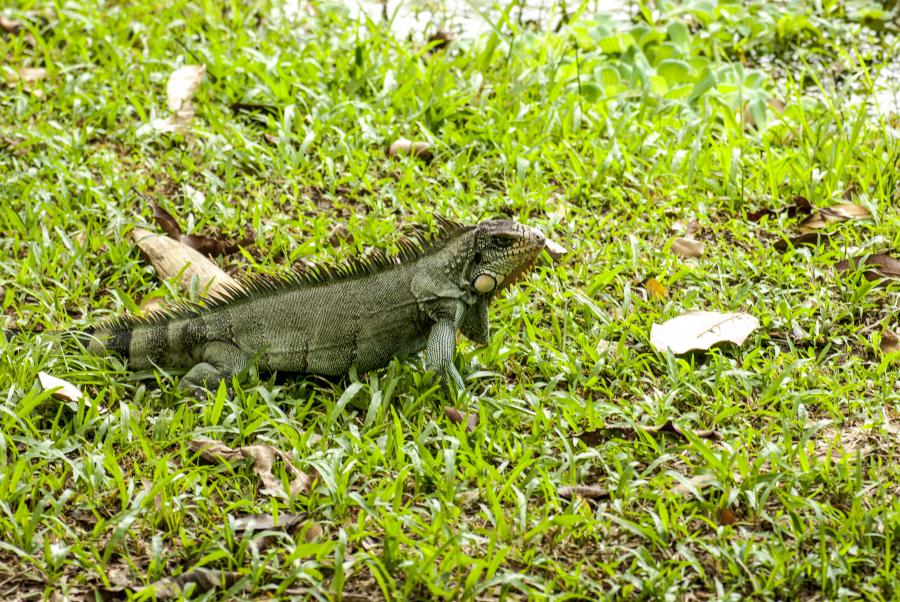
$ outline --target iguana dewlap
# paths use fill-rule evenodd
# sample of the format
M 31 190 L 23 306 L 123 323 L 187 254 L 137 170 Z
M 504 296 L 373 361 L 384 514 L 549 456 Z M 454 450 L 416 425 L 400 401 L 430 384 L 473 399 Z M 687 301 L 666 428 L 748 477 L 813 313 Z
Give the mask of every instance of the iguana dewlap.
M 489 341 L 488 305 L 497 293 L 527 271 L 548 242 L 540 231 L 509 220 L 489 220 L 472 227 L 441 220 L 439 234 L 434 240 L 402 241 L 400 255 L 392 259 L 380 254 L 368 259 L 351 261 L 338 267 L 320 267 L 279 278 L 257 279 L 229 292 L 226 298 L 185 305 L 139 317 L 125 317 L 97 327 L 88 349 L 93 352 L 112 352 L 127 358 L 132 368 L 188 369 L 180 384 L 187 387 L 211 387 L 255 362 L 261 371 L 282 371 L 316 375 L 342 375 L 354 365 L 360 373 L 388 365 L 392 358 L 425 350 L 427 362 L 449 384 L 462 389 L 463 381 L 453 364 L 456 330 L 479 344 Z

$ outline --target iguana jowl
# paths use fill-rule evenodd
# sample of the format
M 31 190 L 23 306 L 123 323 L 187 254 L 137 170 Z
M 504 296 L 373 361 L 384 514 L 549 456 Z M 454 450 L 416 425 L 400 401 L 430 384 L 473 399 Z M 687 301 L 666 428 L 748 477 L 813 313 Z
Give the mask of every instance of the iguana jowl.
M 380 254 L 368 259 L 351 261 L 335 268 L 320 268 L 280 278 L 258 279 L 220 299 L 182 306 L 143 317 L 128 317 L 98 326 L 88 347 L 91 352 L 114 352 L 127 358 L 132 368 L 188 369 L 180 384 L 185 388 L 208 387 L 241 371 L 252 361 L 263 371 L 282 371 L 318 375 L 342 375 L 353 366 L 362 372 L 385 366 L 394 358 L 425 350 L 427 363 L 447 384 L 463 389 L 463 381 L 453 364 L 456 330 L 479 344 L 489 341 L 488 306 L 493 297 L 530 268 L 547 241 L 541 232 L 513 221 L 491 220 L 469 227 L 440 219 L 440 232 L 435 239 L 401 243 L 400 257 L 392 259 Z

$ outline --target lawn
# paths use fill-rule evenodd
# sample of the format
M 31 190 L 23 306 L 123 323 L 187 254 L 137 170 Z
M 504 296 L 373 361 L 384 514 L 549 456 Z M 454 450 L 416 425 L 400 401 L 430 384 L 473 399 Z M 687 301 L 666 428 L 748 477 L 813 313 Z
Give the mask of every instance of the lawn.
M 900 448 L 900 268 L 891 256 L 900 246 L 900 118 L 895 95 L 898 7 L 866 0 L 629 2 L 611 14 L 595 13 L 594 2 L 549 4 L 541 19 L 522 18 L 519 4 L 462 4 L 484 33 L 436 20 L 410 36 L 331 1 L 20 1 L 0 12 L 0 294 L 6 327 L 23 330 L 0 350 L 0 600 L 298 599 L 302 600 L 895 599 L 900 588 L 900 465 L 893 462 Z M 456 361 L 467 387 L 457 398 L 442 390 L 420 357 L 397 359 L 387 369 L 330 380 L 250 373 L 200 398 L 178 389 L 179 374 L 131 370 L 119 358 L 91 355 L 55 330 L 78 330 L 145 307 L 148 301 L 197 298 L 199 285 L 161 277 L 131 237 L 135 227 L 159 232 L 153 205 L 169 213 L 184 232 L 240 244 L 215 250 L 211 260 L 232 276 L 283 272 L 293 265 L 334 263 L 377 247 L 394 252 L 411 224 L 433 230 L 436 214 L 467 223 L 505 215 L 537 228 L 570 251 L 561 261 L 542 256 L 531 273 L 493 303 L 489 345 L 459 339 Z M 760 323 L 745 341 L 677 355 L 652 345 L 652 327 L 694 310 L 747 313 Z M 166 132 L 168 77 L 186 64 L 206 66 L 183 122 Z M 386 152 L 400 138 L 429 144 L 430 159 Z M 272 476 L 262 474 L 247 447 L 275 454 Z M 220 461 L 200 449 L 210 441 L 241 451 Z M 473 415 L 474 430 L 445 414 L 450 405 Z M 40 373 L 64 380 L 84 394 L 52 388 Z M 427 39 L 441 28 L 453 34 L 449 45 Z M 288 493 L 299 472 L 315 481 Z

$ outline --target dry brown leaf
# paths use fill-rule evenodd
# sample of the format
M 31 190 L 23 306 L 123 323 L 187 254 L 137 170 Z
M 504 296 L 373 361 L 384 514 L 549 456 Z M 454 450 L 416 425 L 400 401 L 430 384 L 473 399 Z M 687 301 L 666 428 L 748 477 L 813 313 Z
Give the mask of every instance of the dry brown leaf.
M 826 242 L 830 239 L 830 235 L 823 232 L 809 232 L 786 240 L 782 239 L 773 244 L 776 251 L 783 252 L 791 248 L 795 248 L 801 246 L 817 246 Z
M 691 495 L 697 498 L 700 491 L 708 487 L 717 481 L 716 475 L 708 474 L 700 474 L 680 482 L 677 486 L 672 487 L 671 491 L 679 495 Z
M 733 525 L 736 521 L 736 517 L 732 510 L 728 508 L 719 508 L 716 512 L 716 523 L 721 526 L 728 526 Z
M 836 223 L 848 220 L 858 220 L 871 218 L 871 213 L 867 208 L 853 204 L 845 203 L 819 209 L 800 223 L 799 228 L 801 234 L 806 234 L 822 228 L 831 223 Z
M 328 239 L 331 245 L 336 248 L 353 244 L 354 240 L 353 236 L 348 227 L 345 223 L 341 222 L 331 227 Z
M 241 289 L 240 284 L 199 252 L 171 238 L 136 227 L 132 232 L 132 238 L 153 265 L 161 279 L 167 279 L 180 274 L 181 290 L 189 291 L 195 275 L 199 280 L 199 289 L 211 298 L 226 296 L 230 291 Z
M 654 434 L 660 433 L 676 435 L 686 439 L 685 431 L 670 419 L 661 425 L 651 426 L 640 425 L 639 429 L 647 433 Z M 715 430 L 693 430 L 691 432 L 698 438 L 707 439 L 722 440 L 721 434 Z
M 193 119 L 195 111 L 191 102 L 206 72 L 206 65 L 186 65 L 174 71 L 170 76 L 167 83 L 167 106 L 173 112 L 167 119 L 155 119 L 152 126 L 159 131 L 174 132 L 185 131 Z
M 189 585 L 193 583 L 193 595 L 197 595 L 211 590 L 218 587 L 228 588 L 235 584 L 241 577 L 239 572 L 217 571 L 204 568 L 196 568 L 173 577 L 166 577 L 144 587 L 135 590 L 135 594 L 139 597 L 150 594 L 146 599 L 166 600 L 180 598 Z
M 883 332 L 881 337 L 880 346 L 882 353 L 887 354 L 900 352 L 900 337 L 892 330 L 888 329 Z
M 4 33 L 11 34 L 15 34 L 21 29 L 22 25 L 20 21 L 14 20 L 1 15 L 0 16 L 0 29 L 2 29 Z
M 895 280 L 900 279 L 900 260 L 885 254 L 875 254 L 867 256 L 860 256 L 838 262 L 834 267 L 840 272 L 854 272 L 861 266 L 867 280 L 872 281 L 883 279 L 891 279 Z
M 310 543 L 321 537 L 322 529 L 317 523 L 309 520 L 307 515 L 285 514 L 279 514 L 277 520 L 270 514 L 257 514 L 236 518 L 228 517 L 231 530 L 237 534 L 280 531 L 293 535 L 302 532 L 305 542 Z M 262 549 L 274 542 L 275 536 L 264 536 L 254 540 L 258 549 Z
M 740 346 L 751 333 L 759 327 L 759 320 L 753 316 L 745 313 L 726 313 L 702 311 L 692 311 L 667 321 L 661 325 L 653 324 L 650 335 L 651 345 L 659 352 L 671 351 L 675 354 L 680 354 L 695 350 L 706 350 L 718 343 L 730 342 Z
M 652 297 L 659 299 L 664 299 L 668 297 L 668 289 L 655 278 L 653 277 L 648 277 L 642 284 Z
M 704 245 L 702 242 L 689 238 L 681 237 L 675 239 L 672 244 L 671 247 L 672 252 L 676 255 L 683 258 L 696 258 L 702 256 L 704 249 Z
M 479 417 L 477 413 L 466 413 L 452 407 L 448 406 L 444 408 L 444 413 L 453 424 L 466 424 L 466 428 L 467 432 L 474 432 L 478 426 Z
M 798 195 L 793 198 L 791 204 L 786 207 L 775 210 L 767 208 L 761 209 L 747 214 L 748 220 L 754 223 L 758 222 L 764 217 L 775 217 L 782 213 L 793 219 L 801 215 L 808 215 L 813 209 L 809 200 L 805 197 Z
M 433 159 L 433 153 L 431 149 L 431 145 L 426 142 L 419 141 L 414 142 L 404 138 L 400 138 L 392 143 L 388 150 L 388 157 L 407 156 L 412 156 L 427 161 Z
M 253 460 L 253 470 L 261 480 L 264 486 L 262 493 L 269 495 L 288 498 L 301 494 L 307 494 L 310 490 L 313 480 L 310 476 L 296 468 L 288 454 L 269 445 L 259 444 L 231 449 L 222 442 L 203 438 L 190 441 L 189 446 L 192 451 L 199 453 L 202 458 L 211 463 L 240 461 L 249 458 Z M 288 492 L 284 489 L 280 480 L 275 477 L 272 471 L 275 458 L 281 459 L 286 471 L 292 476 Z
M 608 489 L 599 486 L 579 485 L 574 486 L 563 486 L 558 489 L 558 495 L 565 499 L 571 499 L 577 496 L 587 499 L 598 500 L 610 499 L 610 493 Z
M 183 233 L 175 218 L 156 203 L 152 204 L 153 218 L 168 236 L 203 254 L 211 257 L 219 255 L 228 255 L 236 252 L 239 248 L 239 244 L 232 240 L 216 238 L 200 235 L 189 235 Z
M 451 32 L 440 30 L 430 35 L 427 41 L 430 47 L 428 52 L 431 53 L 447 48 L 452 41 L 454 36 Z
M 636 430 L 651 434 L 669 434 L 686 438 L 684 429 L 670 419 L 660 425 L 639 425 L 635 427 L 625 424 L 611 424 L 605 427 L 583 432 L 576 437 L 588 446 L 594 446 L 606 441 L 612 432 L 632 433 Z M 715 430 L 691 430 L 692 435 L 702 439 L 722 440 L 721 434 Z

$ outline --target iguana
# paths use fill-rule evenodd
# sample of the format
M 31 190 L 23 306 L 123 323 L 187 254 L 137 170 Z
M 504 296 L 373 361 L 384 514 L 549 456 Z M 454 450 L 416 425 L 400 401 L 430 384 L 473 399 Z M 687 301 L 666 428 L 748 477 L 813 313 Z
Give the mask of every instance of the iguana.
M 188 369 L 179 386 L 190 389 L 208 388 L 240 372 L 253 361 L 264 372 L 279 371 L 328 376 L 344 375 L 354 365 L 360 373 L 385 366 L 394 358 L 425 350 L 427 365 L 442 377 L 444 384 L 463 390 L 463 380 L 453 364 L 457 330 L 474 342 L 487 343 L 489 335 L 488 306 L 501 289 L 509 286 L 531 267 L 543 248 L 561 249 L 536 229 L 509 220 L 489 220 L 470 227 L 439 218 L 437 236 L 400 240 L 400 253 L 393 258 L 381 253 L 330 267 L 316 267 L 279 277 L 258 278 L 228 290 L 224 297 L 179 305 L 140 317 L 132 315 L 101 324 L 90 331 L 88 352 L 97 353 L 111 352 L 127 358 L 130 368 Z

